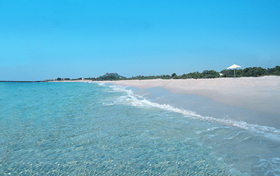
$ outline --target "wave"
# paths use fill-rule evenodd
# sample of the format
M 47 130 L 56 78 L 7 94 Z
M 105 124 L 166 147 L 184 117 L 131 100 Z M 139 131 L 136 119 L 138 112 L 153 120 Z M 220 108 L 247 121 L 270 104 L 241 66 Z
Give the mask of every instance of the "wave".
M 249 130 L 255 132 L 260 133 L 267 137 L 275 139 L 280 140 L 280 130 L 273 127 L 266 126 L 262 126 L 255 124 L 251 124 L 243 121 L 239 121 L 233 120 L 229 118 L 225 119 L 217 118 L 209 116 L 203 116 L 194 111 L 193 111 L 177 108 L 168 104 L 161 104 L 150 101 L 143 97 L 143 96 L 136 94 L 126 86 L 114 85 L 103 83 L 99 83 L 98 82 L 99 86 L 105 87 L 109 87 L 111 91 L 116 92 L 123 92 L 126 94 L 121 96 L 115 97 L 114 101 L 111 101 L 111 103 L 105 103 L 105 105 L 111 105 L 124 103 L 130 105 L 130 106 L 143 107 L 151 108 L 151 107 L 169 111 L 182 114 L 186 117 L 190 118 L 195 119 L 217 123 L 228 126 L 237 127 L 242 129 Z

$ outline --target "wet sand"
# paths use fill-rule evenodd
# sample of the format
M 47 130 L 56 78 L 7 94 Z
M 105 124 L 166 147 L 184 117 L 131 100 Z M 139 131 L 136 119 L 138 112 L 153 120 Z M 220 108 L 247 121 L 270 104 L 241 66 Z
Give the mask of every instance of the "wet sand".
M 263 77 L 259 77 L 229 78 L 205 79 L 178 79 L 164 80 L 160 79 L 150 80 L 131 80 L 109 81 L 101 81 L 119 85 L 135 87 L 139 89 L 146 89 L 156 87 L 162 87 L 169 90 L 173 93 L 192 94 L 205 96 L 210 98 L 215 101 L 233 106 L 240 107 L 262 112 L 274 114 L 280 116 L 280 76 L 267 76 Z

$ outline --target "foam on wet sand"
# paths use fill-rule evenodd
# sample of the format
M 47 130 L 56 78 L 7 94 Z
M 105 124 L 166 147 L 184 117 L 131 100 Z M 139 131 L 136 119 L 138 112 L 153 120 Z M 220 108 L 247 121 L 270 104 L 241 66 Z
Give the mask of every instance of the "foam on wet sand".
M 130 86 L 135 87 L 141 89 L 146 89 L 154 87 L 162 87 L 169 90 L 173 93 L 194 94 L 198 95 L 202 95 L 210 98 L 215 101 L 227 104 L 232 106 L 241 107 L 262 112 L 275 114 L 276 115 L 280 115 L 280 76 L 267 76 L 263 77 L 257 77 L 229 78 L 205 79 L 178 79 L 164 80 L 160 79 L 150 80 L 130 80 L 110 81 L 106 81 L 110 83 L 126 86 Z

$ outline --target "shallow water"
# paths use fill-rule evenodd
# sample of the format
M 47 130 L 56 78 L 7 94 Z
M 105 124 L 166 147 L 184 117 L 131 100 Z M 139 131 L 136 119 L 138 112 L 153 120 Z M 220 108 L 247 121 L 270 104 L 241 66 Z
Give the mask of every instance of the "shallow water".
M 151 94 L 151 91 L 139 92 L 139 90 L 106 84 L 74 83 L 0 83 L 0 173 L 4 175 L 134 175 L 245 175 L 280 175 L 280 156 L 279 135 L 277 129 L 271 128 L 265 131 L 263 126 L 256 126 L 241 122 L 242 126 L 237 126 L 238 122 L 231 119 L 226 119 L 205 116 L 171 104 L 160 104 L 157 100 L 166 101 L 163 96 L 168 97 L 164 92 L 156 91 L 159 95 Z

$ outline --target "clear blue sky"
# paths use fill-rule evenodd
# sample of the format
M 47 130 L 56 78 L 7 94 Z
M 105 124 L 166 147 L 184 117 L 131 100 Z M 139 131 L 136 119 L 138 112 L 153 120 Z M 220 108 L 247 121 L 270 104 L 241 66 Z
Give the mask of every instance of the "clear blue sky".
M 68 77 L 72 78 L 101 76 L 107 72 L 116 72 L 126 77 L 141 75 L 181 74 L 195 71 L 212 70 L 220 71 L 235 63 L 244 67 L 260 66 L 266 68 L 274 67 L 280 64 L 280 0 L 168 0 L 59 0 L 29 0 L 25 1 L 19 0 L 0 0 L 0 80 L 43 80 L 47 78 Z

